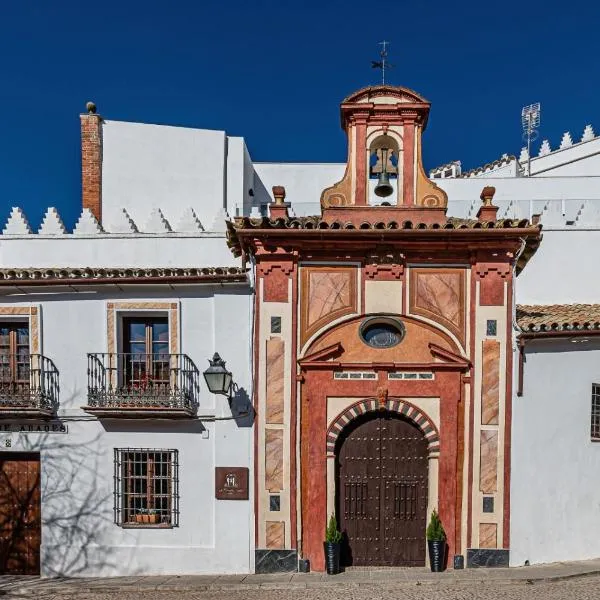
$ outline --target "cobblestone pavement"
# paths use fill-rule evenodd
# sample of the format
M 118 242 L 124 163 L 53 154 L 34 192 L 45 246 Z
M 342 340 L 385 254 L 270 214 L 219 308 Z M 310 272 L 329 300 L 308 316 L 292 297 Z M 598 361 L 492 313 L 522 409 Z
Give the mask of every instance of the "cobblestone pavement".
M 323 587 L 295 589 L 288 584 L 280 589 L 271 588 L 193 591 L 186 590 L 156 591 L 103 591 L 100 586 L 95 592 L 78 592 L 73 589 L 73 593 L 27 596 L 52 600 L 65 600 L 69 598 L 80 600 L 389 600 L 565 600 L 598 600 L 600 596 L 600 576 L 595 575 L 563 581 L 539 582 L 529 584 L 524 581 L 505 583 L 426 583 L 422 584 L 410 583 L 345 583 Z M 18 598 L 23 596 L 10 594 L 3 598 Z
M 529 583 L 523 581 L 483 583 L 479 582 L 409 583 L 373 583 L 369 582 L 332 584 L 327 586 L 295 588 L 290 584 L 282 584 L 279 588 L 273 583 L 269 588 L 251 589 L 217 589 L 201 591 L 193 591 L 185 589 L 168 591 L 104 590 L 99 585 L 97 590 L 80 592 L 74 589 L 66 593 L 44 593 L 37 589 L 35 594 L 26 594 L 6 592 L 2 598 L 43 598 L 49 600 L 66 600 L 70 598 L 78 600 L 404 600 L 591 600 L 598 600 L 600 596 L 600 574 L 567 580 Z

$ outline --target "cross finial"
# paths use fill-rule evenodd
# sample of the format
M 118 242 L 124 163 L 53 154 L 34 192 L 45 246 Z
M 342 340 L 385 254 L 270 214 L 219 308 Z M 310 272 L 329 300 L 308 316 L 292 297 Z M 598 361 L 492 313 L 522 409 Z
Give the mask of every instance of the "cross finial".
M 385 75 L 386 69 L 392 68 L 395 66 L 388 63 L 387 60 L 388 53 L 387 46 L 389 45 L 389 41 L 384 40 L 378 43 L 382 48 L 380 52 L 381 61 L 372 61 L 372 68 L 377 68 L 381 69 L 382 73 L 382 85 L 385 85 Z

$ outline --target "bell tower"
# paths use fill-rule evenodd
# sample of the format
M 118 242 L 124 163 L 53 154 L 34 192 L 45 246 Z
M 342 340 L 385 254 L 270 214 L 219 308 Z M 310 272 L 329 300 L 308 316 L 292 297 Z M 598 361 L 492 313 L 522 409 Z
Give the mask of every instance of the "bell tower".
M 426 126 L 431 104 L 415 92 L 407 88 L 387 85 L 362 88 L 344 99 L 341 105 L 341 124 L 347 135 L 348 143 L 348 156 L 346 169 L 343 179 L 331 187 L 324 190 L 321 197 L 324 221 L 361 221 L 368 215 L 369 221 L 374 219 L 374 210 L 381 214 L 382 220 L 425 222 L 438 221 L 446 216 L 447 198 L 446 193 L 428 179 L 422 166 L 421 153 L 421 136 Z

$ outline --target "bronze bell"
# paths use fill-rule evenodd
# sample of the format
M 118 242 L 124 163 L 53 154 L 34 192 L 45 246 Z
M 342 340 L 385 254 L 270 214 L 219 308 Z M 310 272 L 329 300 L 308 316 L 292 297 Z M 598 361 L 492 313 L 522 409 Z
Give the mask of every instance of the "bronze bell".
M 380 197 L 385 197 L 390 196 L 393 192 L 393 188 L 390 182 L 388 174 L 385 170 L 382 170 L 378 178 L 378 182 L 374 190 L 375 194 Z

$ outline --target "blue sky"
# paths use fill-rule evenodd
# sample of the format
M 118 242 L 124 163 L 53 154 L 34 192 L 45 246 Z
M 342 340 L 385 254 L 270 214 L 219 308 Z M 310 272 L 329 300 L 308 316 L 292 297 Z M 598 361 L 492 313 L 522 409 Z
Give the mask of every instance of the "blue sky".
M 566 129 L 578 138 L 589 121 L 600 131 L 598 4 L 588 1 L 512 3 L 508 2 L 344 1 L 170 1 L 3 0 L 0 4 L 0 214 L 2 223 L 13 205 L 22 206 L 35 227 L 49 204 L 57 207 L 69 227 L 78 218 L 80 199 L 79 117 L 87 100 L 94 100 L 105 118 L 227 130 L 228 134 L 244 136 L 254 161 L 345 161 L 346 143 L 337 117 L 339 101 L 355 89 L 378 82 L 378 72 L 369 68 L 382 39 L 390 40 L 391 83 L 414 88 L 432 102 L 432 111 L 423 146 L 426 169 L 457 158 L 467 169 L 499 157 L 503 152 L 518 153 L 521 145 L 520 111 L 523 104 L 542 102 L 542 134 L 555 147 Z

